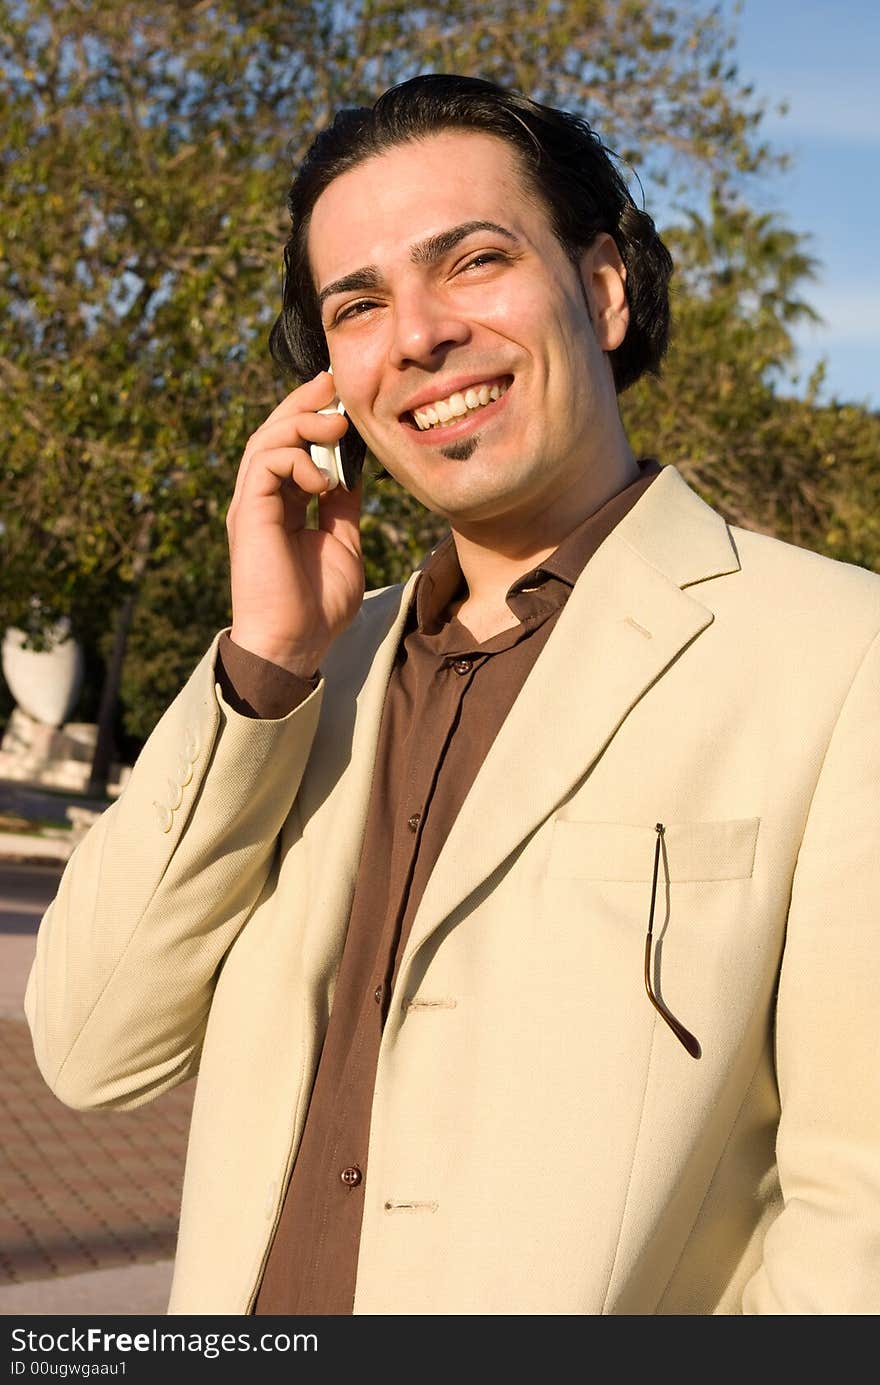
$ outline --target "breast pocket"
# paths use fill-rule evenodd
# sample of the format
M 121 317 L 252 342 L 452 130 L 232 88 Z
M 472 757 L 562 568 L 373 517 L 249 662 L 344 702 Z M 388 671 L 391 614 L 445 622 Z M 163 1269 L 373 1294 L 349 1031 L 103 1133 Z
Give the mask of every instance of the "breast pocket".
M 654 825 L 595 822 L 558 818 L 554 824 L 547 873 L 552 876 L 596 881 L 651 882 L 657 836 Z M 722 881 L 749 878 L 753 871 L 760 818 L 669 823 L 664 825 L 662 863 L 659 877 L 673 883 Z

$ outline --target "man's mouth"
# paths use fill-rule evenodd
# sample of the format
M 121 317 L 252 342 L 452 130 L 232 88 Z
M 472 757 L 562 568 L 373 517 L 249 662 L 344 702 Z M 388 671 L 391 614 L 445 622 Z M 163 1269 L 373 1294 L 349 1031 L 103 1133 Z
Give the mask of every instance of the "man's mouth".
M 503 377 L 482 382 L 420 406 L 404 416 L 407 420 L 411 419 L 419 431 L 426 431 L 443 426 L 474 414 L 496 401 L 506 392 L 512 382 L 510 377 Z

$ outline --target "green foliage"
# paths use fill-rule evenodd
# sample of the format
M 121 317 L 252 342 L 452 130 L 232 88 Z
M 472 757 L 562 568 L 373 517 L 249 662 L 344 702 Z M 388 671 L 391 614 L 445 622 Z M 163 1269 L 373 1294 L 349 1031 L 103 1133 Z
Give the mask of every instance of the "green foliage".
M 212 634 L 231 623 L 225 546 L 216 542 L 212 525 L 194 524 L 190 533 L 187 552 L 171 552 L 163 561 L 154 561 L 144 572 L 128 640 L 120 694 L 125 711 L 124 732 L 134 745 L 149 734 L 159 714 L 169 704 L 204 653 Z M 111 633 L 102 641 L 105 656 L 110 655 Z
M 800 238 L 771 218 L 715 197 L 708 219 L 690 212 L 684 225 L 670 229 L 665 236 L 676 261 L 673 342 L 662 378 L 641 381 L 621 402 L 632 445 L 677 465 L 693 485 L 732 521 L 849 561 L 880 569 L 876 467 L 880 434 L 880 416 L 852 406 L 818 406 L 821 371 L 814 376 L 804 400 L 777 394 L 775 387 L 794 360 L 793 325 L 816 316 L 797 292 L 813 276 L 814 264 L 802 251 Z
M 666 379 L 626 396 L 632 429 L 647 449 L 683 463 L 696 482 L 734 514 L 873 563 L 879 547 L 876 526 L 861 498 L 877 423 L 856 410 L 819 410 L 774 399 L 772 372 L 786 357 L 789 327 L 800 311 L 795 291 L 808 269 L 793 235 L 743 213 L 725 213 L 746 176 L 772 160 L 760 137 L 760 108 L 739 78 L 721 12 L 687 0 L 534 0 L 526 20 L 515 0 L 458 0 L 414 5 L 395 0 L 306 0 L 301 4 L 212 0 L 0 0 L 0 111 L 4 194 L 0 234 L 0 406 L 4 437 L 0 586 L 0 623 L 33 626 L 68 614 L 87 649 L 107 652 L 108 634 L 127 595 L 139 591 L 122 689 L 123 727 L 131 737 L 144 737 L 229 611 L 224 518 L 244 442 L 283 393 L 268 358 L 265 338 L 278 307 L 287 182 L 310 138 L 340 106 L 368 102 L 391 83 L 422 71 L 451 70 L 491 77 L 585 114 L 643 177 L 718 195 L 708 224 L 693 216 L 679 237 L 678 329 Z M 370 585 L 397 580 L 434 544 L 441 527 L 389 480 L 370 482 L 363 534 Z

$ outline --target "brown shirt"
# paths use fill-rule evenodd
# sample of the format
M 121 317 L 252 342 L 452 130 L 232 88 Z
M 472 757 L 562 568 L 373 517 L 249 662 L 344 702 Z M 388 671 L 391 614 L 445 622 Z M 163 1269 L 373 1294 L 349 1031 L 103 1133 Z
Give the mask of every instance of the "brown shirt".
M 255 1314 L 351 1314 L 354 1298 L 373 1093 L 382 1028 L 394 990 L 397 967 L 428 880 L 450 828 L 497 733 L 550 634 L 573 586 L 589 559 L 660 471 L 657 462 L 642 462 L 640 476 L 579 525 L 547 560 L 511 585 L 506 602 L 519 623 L 481 644 L 447 609 L 467 593 L 451 534 L 425 562 L 386 694 L 357 883 L 331 1013 L 302 1139 L 254 1307 Z M 227 697 L 246 714 L 281 716 L 302 700 L 310 686 L 238 648 L 224 636 L 218 670 Z

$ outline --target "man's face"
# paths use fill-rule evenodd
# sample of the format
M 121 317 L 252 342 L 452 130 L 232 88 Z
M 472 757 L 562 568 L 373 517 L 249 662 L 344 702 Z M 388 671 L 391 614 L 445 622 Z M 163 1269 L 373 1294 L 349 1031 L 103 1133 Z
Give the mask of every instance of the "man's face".
M 513 148 L 494 136 L 448 130 L 426 140 L 401 145 L 362 163 L 335 180 L 316 202 L 309 232 L 309 252 L 338 393 L 369 447 L 411 493 L 458 528 L 488 523 L 513 525 L 578 508 L 591 467 L 599 466 L 619 419 L 609 363 L 603 353 L 622 339 L 626 313 L 613 315 L 608 303 L 623 304 L 623 275 L 613 241 L 601 236 L 576 268 L 564 253 L 539 199 L 525 183 Z

